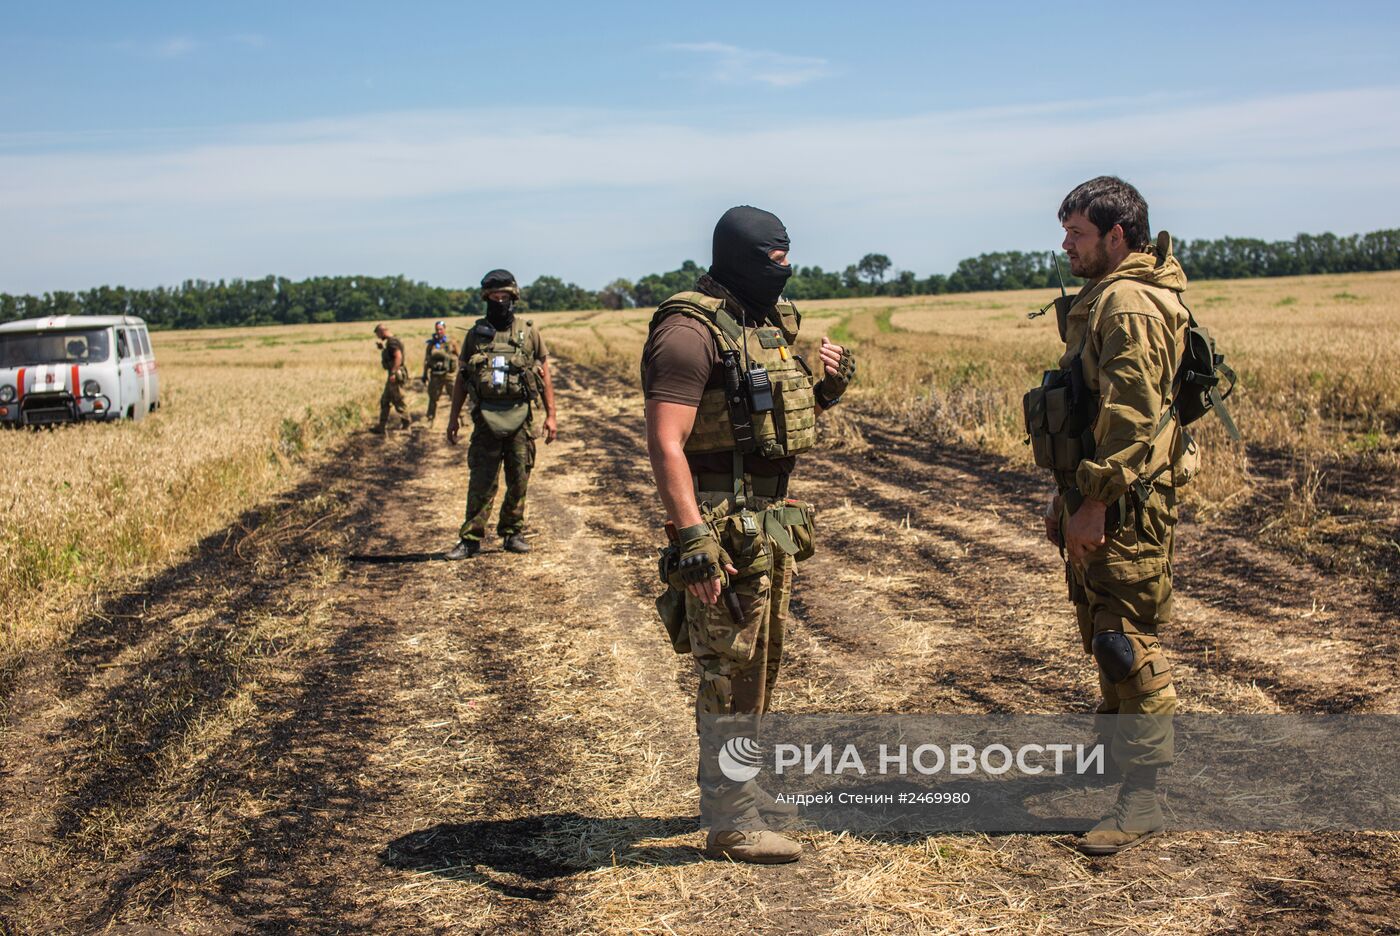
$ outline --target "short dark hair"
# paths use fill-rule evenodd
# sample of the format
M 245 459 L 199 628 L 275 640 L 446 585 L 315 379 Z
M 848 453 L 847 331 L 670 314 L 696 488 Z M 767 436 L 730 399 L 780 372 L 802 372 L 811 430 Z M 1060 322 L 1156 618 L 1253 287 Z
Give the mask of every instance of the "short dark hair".
M 1116 224 L 1121 225 L 1127 243 L 1132 250 L 1145 250 L 1150 246 L 1152 238 L 1147 204 L 1135 187 L 1115 176 L 1099 176 L 1077 186 L 1065 197 L 1058 211 L 1058 218 L 1062 223 L 1073 213 L 1083 213 L 1103 236 Z

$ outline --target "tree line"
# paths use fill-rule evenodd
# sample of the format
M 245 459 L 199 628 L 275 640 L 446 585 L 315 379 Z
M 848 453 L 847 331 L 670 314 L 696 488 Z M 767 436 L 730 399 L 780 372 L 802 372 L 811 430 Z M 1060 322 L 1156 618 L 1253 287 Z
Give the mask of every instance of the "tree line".
M 479 315 L 485 310 L 476 288 L 443 288 L 403 277 L 333 276 L 294 281 L 270 275 L 261 279 L 220 281 L 188 280 L 178 286 L 146 289 L 104 286 L 80 292 L 55 291 L 41 296 L 0 294 L 0 321 L 68 314 L 139 316 L 158 329 L 360 321 Z M 1062 274 L 1066 286 L 1077 284 L 1062 260 L 1058 273 L 1053 252 L 1002 251 L 961 260 L 952 273 L 920 277 L 908 270 L 896 270 L 887 254 L 870 253 L 839 271 L 797 265 L 785 291 L 791 300 L 918 295 L 1056 287 Z M 1176 242 L 1175 253 L 1192 279 L 1224 279 L 1400 269 L 1400 228 L 1360 235 L 1302 234 L 1288 241 L 1230 238 Z M 703 268 L 689 259 L 674 271 L 648 274 L 636 280 L 616 279 L 596 292 L 545 274 L 521 289 L 525 308 L 540 311 L 654 306 L 672 294 L 692 287 Z

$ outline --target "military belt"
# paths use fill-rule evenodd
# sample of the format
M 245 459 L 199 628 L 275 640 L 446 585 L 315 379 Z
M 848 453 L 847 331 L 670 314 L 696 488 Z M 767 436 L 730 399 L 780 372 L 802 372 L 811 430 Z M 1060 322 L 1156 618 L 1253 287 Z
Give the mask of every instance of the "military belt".
M 745 475 L 746 488 L 752 495 L 758 497 L 780 499 L 786 497 L 788 486 L 788 474 L 767 476 L 759 475 Z M 694 476 L 697 491 L 733 491 L 735 487 L 733 475 L 726 473 L 701 473 Z

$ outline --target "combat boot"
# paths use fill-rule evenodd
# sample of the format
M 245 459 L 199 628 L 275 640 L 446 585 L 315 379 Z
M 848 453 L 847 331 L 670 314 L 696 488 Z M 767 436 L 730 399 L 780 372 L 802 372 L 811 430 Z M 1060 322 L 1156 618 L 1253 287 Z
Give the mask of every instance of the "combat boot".
M 1087 833 L 1075 840 L 1075 845 L 1082 853 L 1092 856 L 1106 856 L 1113 855 L 1142 842 L 1163 829 L 1165 821 L 1159 806 L 1155 786 L 1156 768 L 1136 768 L 1127 773 L 1117 800 L 1109 813 Z
M 738 817 L 721 823 L 729 828 L 711 828 L 708 834 L 704 853 L 707 857 L 756 864 L 777 864 L 790 863 L 798 860 L 802 850 L 800 844 L 764 827 L 756 809 L 750 808 Z
M 368 431 L 374 434 L 383 435 L 386 431 L 385 425 L 381 423 L 370 428 Z
M 503 548 L 507 551 L 521 554 L 530 552 L 531 548 L 523 534 L 519 533 L 515 533 L 503 538 Z
M 480 552 L 481 544 L 479 540 L 471 539 L 463 539 L 450 551 L 443 557 L 448 560 L 459 560 L 476 556 Z
M 411 419 L 408 417 L 400 417 L 400 423 L 399 430 L 409 430 L 411 427 Z

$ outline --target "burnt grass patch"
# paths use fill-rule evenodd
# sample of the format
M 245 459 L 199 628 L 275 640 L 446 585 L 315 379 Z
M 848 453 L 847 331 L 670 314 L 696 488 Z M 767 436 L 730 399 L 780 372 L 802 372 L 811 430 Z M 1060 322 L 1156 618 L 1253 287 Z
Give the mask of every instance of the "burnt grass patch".
M 251 633 L 261 615 L 298 615 L 308 608 L 287 593 L 307 580 L 317 555 L 335 549 L 333 530 L 368 523 L 376 506 L 346 490 L 402 481 L 413 467 L 364 457 L 364 441 L 352 439 L 331 458 L 360 468 L 354 478 L 313 477 L 271 503 L 246 512 L 226 528 L 201 540 L 190 558 L 150 579 L 141 589 L 109 599 L 78 625 L 49 670 L 25 660 L 22 674 L 51 679 L 59 707 L 77 714 L 26 726 L 51 762 L 47 776 L 28 781 L 31 795 L 42 786 L 55 800 L 51 821 L 34 844 L 85 860 L 69 869 L 80 878 L 14 882 L 18 892 L 53 901 L 62 890 L 65 915 L 92 930 L 135 910 L 144 916 L 170 906 L 181 889 L 206 878 L 229 854 L 210 837 L 241 824 L 239 871 L 222 876 L 204 895 L 239 910 L 238 885 L 255 869 L 299 849 L 329 817 L 373 804 L 376 791 L 356 788 L 352 780 L 372 735 L 374 698 L 351 699 L 345 688 L 363 664 L 373 628 L 362 624 L 342 631 L 297 684 L 261 684 L 274 657 L 294 664 L 300 652 Z M 241 693 L 249 693 L 257 714 L 212 747 L 191 738 Z M 246 820 L 207 806 L 283 789 L 286 809 Z M 286 752 L 307 745 L 323 754 L 286 765 Z M 307 519 L 308 504 L 335 515 L 335 525 Z M 5 760 L 30 754 L 11 749 Z M 96 870 L 80 871 L 88 862 L 100 862 Z M 305 530 L 319 524 L 325 537 Z M 190 614 L 200 623 L 181 623 Z

